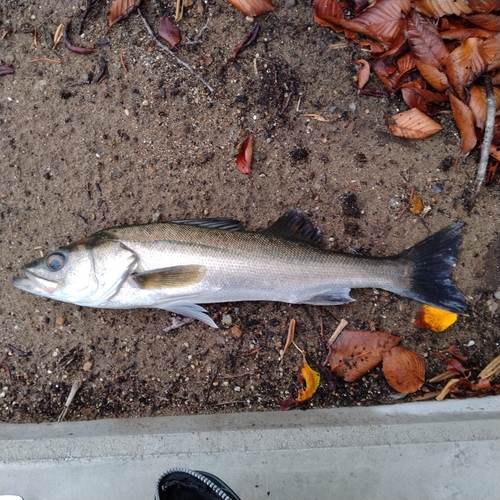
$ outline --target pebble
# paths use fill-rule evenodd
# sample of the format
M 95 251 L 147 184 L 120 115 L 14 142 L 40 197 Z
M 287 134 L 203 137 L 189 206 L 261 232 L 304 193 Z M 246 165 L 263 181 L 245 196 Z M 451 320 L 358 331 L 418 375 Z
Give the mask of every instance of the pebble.
M 470 340 L 467 345 L 467 347 L 471 347 L 475 345 L 475 341 L 474 340 Z
M 86 74 L 83 74 L 81 78 L 83 82 L 87 83 L 91 83 L 90 82 L 91 79 L 89 74 L 85 73 Z
M 348 107 L 349 107 L 349 111 L 350 110 L 353 112 L 355 112 L 357 108 L 357 106 L 355 102 L 351 102 Z
M 433 187 L 434 191 L 436 194 L 440 194 L 443 190 L 444 189 L 441 183 L 435 183 Z
M 42 79 L 42 80 L 37 81 L 37 82 L 35 85 L 35 90 L 42 91 L 46 88 L 47 84 L 47 81 Z
M 145 107 L 149 106 L 149 102 L 146 100 L 145 100 L 140 104 L 144 107 Z
M 4 398 L 6 395 L 6 393 L 5 392 L 1 392 L 0 394 L 0 398 Z
M 241 387 L 237 386 L 235 386 L 234 389 L 234 391 L 239 392 L 241 391 Z
M 121 178 L 123 175 L 124 174 L 120 171 L 115 171 L 112 173 L 112 177 L 115 179 Z
M 499 299 L 500 301 L 500 289 L 498 290 L 495 292 L 494 291 L 494 295 L 495 299 Z
M 296 0 L 285 0 L 285 8 L 290 8 L 296 5 Z
M 83 365 L 83 370 L 87 372 L 91 371 L 93 365 L 92 362 L 88 361 Z
M 240 338 L 242 334 L 242 330 L 238 327 L 237 326 L 233 326 L 231 329 L 231 332 L 238 338 Z
M 231 326 L 232 324 L 232 319 L 231 315 L 227 314 L 223 315 L 221 320 L 223 324 L 227 326 Z
M 56 320 L 56 324 L 59 326 L 61 326 L 65 324 L 66 322 L 66 318 L 64 317 L 57 317 Z

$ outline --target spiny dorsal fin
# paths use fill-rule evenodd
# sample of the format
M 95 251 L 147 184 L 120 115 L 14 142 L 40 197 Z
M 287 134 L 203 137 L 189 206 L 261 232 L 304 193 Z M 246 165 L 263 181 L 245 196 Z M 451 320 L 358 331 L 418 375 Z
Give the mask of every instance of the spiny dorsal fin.
M 290 240 L 301 241 L 323 248 L 327 246 L 323 232 L 312 223 L 304 213 L 300 211 L 293 210 L 286 213 L 267 228 L 261 231 L 263 233 L 267 235 L 276 236 Z
M 206 272 L 206 267 L 201 265 L 182 265 L 167 268 L 151 270 L 139 273 L 132 274 L 131 277 L 140 288 L 149 290 L 165 288 L 172 288 L 185 287 L 196 284 L 202 279 Z
M 240 221 L 234 219 L 228 218 L 207 218 L 203 219 L 196 219 L 174 220 L 170 220 L 171 223 L 197 226 L 212 229 L 216 229 L 234 231 L 238 231 L 242 230 Z

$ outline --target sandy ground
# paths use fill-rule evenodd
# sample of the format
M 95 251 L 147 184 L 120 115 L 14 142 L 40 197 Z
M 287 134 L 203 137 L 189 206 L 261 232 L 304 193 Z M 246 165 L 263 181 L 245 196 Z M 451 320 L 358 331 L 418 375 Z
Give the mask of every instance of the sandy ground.
M 457 172 L 452 166 L 461 144 L 449 113 L 436 117 L 445 129 L 428 140 L 410 142 L 390 136 L 385 118 L 407 108 L 400 98 L 387 101 L 358 95 L 353 77 L 357 72 L 356 60 L 367 55 L 353 44 L 341 49 L 331 47 L 343 39 L 313 22 L 311 6 L 302 2 L 290 7 L 277 0 L 277 11 L 264 16 L 258 42 L 242 53 L 234 65 L 226 62 L 253 24 L 224 0 L 196 1 L 179 24 L 184 43 L 177 51 L 214 89 L 213 93 L 153 43 L 136 13 L 115 26 L 105 38 L 110 42 L 93 55 L 74 55 L 61 44 L 52 51 L 52 35 L 68 15 L 77 23 L 83 1 L 16 1 L 0 3 L 0 58 L 15 68 L 15 74 L 0 77 L 0 252 L 0 349 L 8 355 L 0 372 L 0 419 L 13 422 L 53 421 L 58 417 L 74 380 L 83 381 L 66 418 L 73 420 L 115 417 L 280 409 L 278 403 L 297 391 L 296 371 L 302 355 L 291 349 L 281 367 L 278 362 L 290 318 L 298 320 L 296 343 L 306 351 L 310 365 L 321 373 L 321 387 L 305 408 L 391 403 L 396 397 L 378 368 L 351 385 L 330 374 L 320 336 L 321 321 L 327 338 L 344 317 L 352 329 L 374 328 L 403 335 L 402 345 L 425 355 L 428 378 L 444 370 L 444 360 L 434 352 L 455 342 L 469 358 L 467 366 L 478 370 L 500 352 L 499 318 L 491 294 L 500 288 L 499 181 L 483 189 L 471 214 L 464 209 L 464 195 L 474 179 L 478 157 L 477 151 L 459 163 Z M 218 331 L 198 322 L 164 334 L 172 315 L 160 310 L 98 310 L 52 301 L 14 289 L 10 281 L 24 264 L 54 249 L 109 226 L 184 218 L 231 217 L 241 220 L 249 230 L 263 228 L 291 207 L 305 211 L 341 252 L 356 248 L 376 256 L 396 253 L 456 220 L 465 221 L 464 241 L 454 277 L 470 304 L 470 312 L 444 333 L 433 333 L 413 327 L 420 305 L 385 292 L 353 290 L 357 303 L 328 308 L 271 303 L 233 303 L 209 306 L 210 314 L 220 313 L 230 316 Z M 86 21 L 83 38 L 71 31 L 74 44 L 90 46 L 105 37 L 109 1 L 102 1 Z M 234 165 L 237 146 L 249 131 L 256 135 L 251 176 L 240 173 Z M 174 4 L 152 0 L 141 9 L 154 29 L 163 15 L 174 16 Z M 425 217 L 408 213 L 395 220 L 407 203 L 412 187 L 430 209 Z M 107 63 L 110 76 L 97 84 L 102 57 Z M 61 64 L 28 61 L 42 56 L 62 60 Z M 232 324 L 243 330 L 239 339 L 231 331 Z M 37 27 L 38 46 L 34 48 L 32 30 Z M 128 72 L 119 64 L 122 53 Z M 321 115 L 324 123 L 306 115 Z M 381 86 L 372 76 L 370 86 Z

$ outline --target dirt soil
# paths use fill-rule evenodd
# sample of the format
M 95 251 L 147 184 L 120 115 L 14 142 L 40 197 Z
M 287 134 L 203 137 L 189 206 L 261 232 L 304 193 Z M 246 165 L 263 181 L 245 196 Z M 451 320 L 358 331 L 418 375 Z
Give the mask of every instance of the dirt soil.
M 9 422 L 57 421 L 74 381 L 82 382 L 66 417 L 70 420 L 206 413 L 280 410 L 280 401 L 298 393 L 297 368 L 303 359 L 295 348 L 289 350 L 282 365 L 278 362 L 291 317 L 297 320 L 296 344 L 307 352 L 308 363 L 321 373 L 321 387 L 304 408 L 385 404 L 413 400 L 415 394 L 402 398 L 385 381 L 380 366 L 355 383 L 346 383 L 324 367 L 326 349 L 319 330 L 328 338 L 344 317 L 352 329 L 378 329 L 404 336 L 401 345 L 417 351 L 426 358 L 427 379 L 445 370 L 445 362 L 436 352 L 456 343 L 468 358 L 467 366 L 478 371 L 500 352 L 500 323 L 493 294 L 500 288 L 499 185 L 497 179 L 482 191 L 471 214 L 464 209 L 464 198 L 474 179 L 479 154 L 475 151 L 452 168 L 461 143 L 450 114 L 437 115 L 445 130 L 424 141 L 406 141 L 390 136 L 385 119 L 407 108 L 400 98 L 385 100 L 358 95 L 353 78 L 359 69 L 355 61 L 368 55 L 354 43 L 340 48 L 341 36 L 315 23 L 309 3 L 277 0 L 277 10 L 263 17 L 258 41 L 239 56 L 235 64 L 227 61 L 253 24 L 225 0 L 195 1 L 179 24 L 184 41 L 175 52 L 214 88 L 214 93 L 153 43 L 136 12 L 106 33 L 110 1 L 101 1 L 86 20 L 82 38 L 76 32 L 84 1 L 19 1 L 0 3 L 0 59 L 15 68 L 15 74 L 0 77 L 1 160 L 0 209 L 0 348 L 7 356 L 0 368 L 0 419 Z M 17 290 L 10 284 L 22 265 L 54 249 L 110 226 L 185 218 L 230 217 L 241 220 L 249 230 L 263 228 L 292 207 L 305 211 L 340 251 L 358 250 L 376 256 L 395 254 L 456 220 L 466 222 L 461 254 L 454 275 L 469 304 L 469 312 L 444 333 L 433 333 L 413 326 L 420 304 L 385 292 L 352 290 L 357 302 L 336 307 L 293 306 L 281 303 L 236 303 L 208 305 L 210 315 L 217 315 L 218 331 L 198 322 L 164 333 L 173 315 L 161 310 L 99 310 L 53 301 Z M 91 55 L 73 54 L 61 43 L 52 51 L 53 34 L 66 17 L 74 18 L 70 35 L 74 44 L 90 47 L 104 39 L 110 42 Z M 250 131 L 255 135 L 252 175 L 244 175 L 234 166 L 237 147 Z M 150 0 L 141 10 L 155 31 L 163 15 L 174 17 L 174 3 Z M 413 188 L 430 210 L 425 216 L 403 212 Z M 108 77 L 96 84 L 103 58 L 108 65 Z M 61 60 L 61 64 L 29 61 L 43 57 Z M 372 75 L 369 86 L 382 88 Z M 120 53 L 129 71 L 120 66 Z M 232 325 L 243 331 L 237 338 Z M 38 46 L 32 45 L 36 27 Z

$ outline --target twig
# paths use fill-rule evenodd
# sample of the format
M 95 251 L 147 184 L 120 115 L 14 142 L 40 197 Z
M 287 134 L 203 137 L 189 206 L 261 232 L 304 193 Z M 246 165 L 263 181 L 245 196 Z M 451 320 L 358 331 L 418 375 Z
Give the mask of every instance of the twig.
M 0 366 L 4 365 L 5 368 L 9 376 L 9 378 L 11 381 L 13 377 L 12 376 L 11 371 L 8 365 L 4 363 L 8 355 L 7 351 L 0 359 Z
M 38 58 L 30 60 L 29 59 L 29 63 L 40 62 L 40 61 L 58 63 L 56 64 L 61 64 L 61 60 L 57 59 L 52 59 L 45 57 L 40 57 L 42 58 Z
M 128 70 L 125 64 L 124 59 L 122 54 L 120 52 L 119 56 L 120 60 L 122 66 L 126 73 L 127 71 L 128 73 Z
M 81 386 L 82 382 L 81 380 L 76 380 L 73 384 L 71 390 L 65 403 L 64 408 L 60 415 L 58 419 L 58 422 L 60 422 L 64 419 L 75 396 L 78 390 Z
M 329 348 L 333 344 L 345 327 L 346 327 L 348 323 L 343 317 L 340 322 L 338 326 L 335 331 L 329 339 L 327 344 Z
M 289 325 L 288 332 L 284 348 L 283 347 L 283 352 L 281 357 L 280 364 L 282 364 L 284 360 L 284 357 L 290 345 L 294 342 L 294 338 L 296 322 L 295 319 L 292 318 Z
M 137 8 L 138 13 L 141 18 L 146 29 L 149 35 L 159 48 L 160 48 L 166 52 L 177 61 L 177 63 L 185 67 L 189 72 L 203 83 L 208 89 L 212 94 L 215 90 L 199 75 L 194 71 L 190 65 L 179 58 L 166 46 L 157 39 L 147 21 L 142 14 L 141 10 Z
M 162 330 L 165 334 L 171 331 L 192 323 L 195 321 L 194 318 L 184 317 L 175 317 L 170 319 L 171 323 L 168 327 L 167 327 Z
M 489 154 L 493 138 L 493 133 L 495 121 L 496 104 L 496 100 L 493 92 L 493 88 L 490 75 L 484 75 L 484 81 L 486 93 L 487 110 L 485 128 L 479 164 L 473 190 L 467 204 L 468 209 L 471 210 L 484 181 L 489 158 Z

